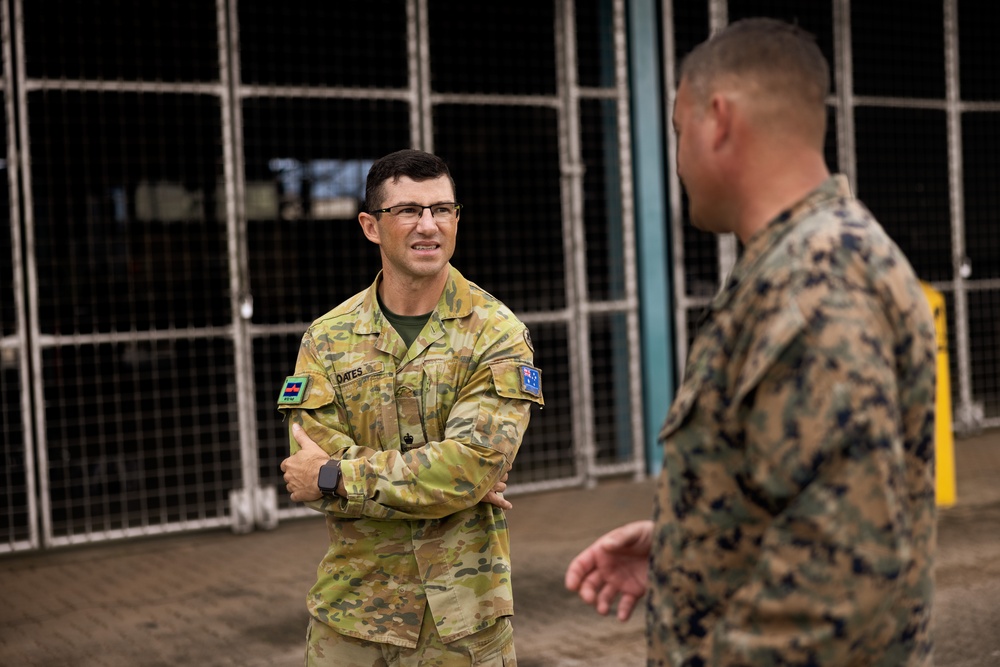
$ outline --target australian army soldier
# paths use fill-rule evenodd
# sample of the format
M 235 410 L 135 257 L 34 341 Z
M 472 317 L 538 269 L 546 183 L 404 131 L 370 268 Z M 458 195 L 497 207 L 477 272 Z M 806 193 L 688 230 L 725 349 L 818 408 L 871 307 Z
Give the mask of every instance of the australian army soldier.
M 365 210 L 358 215 L 364 235 L 381 249 L 382 269 L 372 285 L 316 320 L 303 337 L 294 373 L 283 386 L 278 405 L 292 424 L 292 455 L 281 464 L 290 495 L 326 514 L 331 543 L 307 600 L 311 619 L 307 644 L 307 665 L 516 665 L 509 617 L 513 612 L 508 532 L 503 509 L 511 507 L 500 493 L 529 421 L 531 406 L 543 404 L 540 371 L 534 366 L 532 344 L 526 327 L 501 302 L 465 278 L 450 264 L 461 208 L 449 170 L 440 157 L 408 149 L 376 160 L 367 178 Z

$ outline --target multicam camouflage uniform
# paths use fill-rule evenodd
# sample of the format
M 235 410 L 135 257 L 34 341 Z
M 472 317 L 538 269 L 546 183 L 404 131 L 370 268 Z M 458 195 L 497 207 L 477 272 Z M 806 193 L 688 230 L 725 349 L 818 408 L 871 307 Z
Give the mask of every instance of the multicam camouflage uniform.
M 343 461 L 341 470 L 348 498 L 318 501 L 312 506 L 326 513 L 331 543 L 307 600 L 310 614 L 345 635 L 412 648 L 416 645 L 426 604 L 445 643 L 478 632 L 513 612 L 507 525 L 502 510 L 481 500 L 513 462 L 529 420 L 531 404 L 543 404 L 540 376 L 526 328 L 507 307 L 450 267 L 449 279 L 436 309 L 409 350 L 378 307 L 375 283 L 314 322 L 303 337 L 294 377 L 307 378 L 304 398 L 295 406 L 279 405 L 327 452 Z
M 656 510 L 649 608 L 649 665 L 928 665 L 931 661 L 932 558 L 935 544 L 934 449 L 935 340 L 930 309 L 908 262 L 867 210 L 851 195 L 845 178 L 836 175 L 750 240 L 725 289 L 717 296 L 691 350 L 686 374 L 660 435 L 666 449 Z

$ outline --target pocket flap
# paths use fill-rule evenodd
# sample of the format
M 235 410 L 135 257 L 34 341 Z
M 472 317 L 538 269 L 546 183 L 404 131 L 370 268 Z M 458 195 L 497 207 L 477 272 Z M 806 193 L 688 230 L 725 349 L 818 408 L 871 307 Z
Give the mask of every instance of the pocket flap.
M 746 396 L 752 391 L 789 345 L 805 329 L 805 320 L 798 306 L 793 301 L 771 319 L 763 326 L 755 329 L 755 338 L 740 372 L 732 402 L 733 405 L 739 405 Z

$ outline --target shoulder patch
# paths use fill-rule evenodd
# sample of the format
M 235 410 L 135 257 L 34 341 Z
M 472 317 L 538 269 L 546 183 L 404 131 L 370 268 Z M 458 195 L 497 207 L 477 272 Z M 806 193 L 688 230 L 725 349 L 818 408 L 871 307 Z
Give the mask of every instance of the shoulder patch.
M 309 376 L 290 376 L 286 378 L 278 399 L 278 405 L 297 405 L 301 404 L 305 396 L 307 386 L 309 380 Z

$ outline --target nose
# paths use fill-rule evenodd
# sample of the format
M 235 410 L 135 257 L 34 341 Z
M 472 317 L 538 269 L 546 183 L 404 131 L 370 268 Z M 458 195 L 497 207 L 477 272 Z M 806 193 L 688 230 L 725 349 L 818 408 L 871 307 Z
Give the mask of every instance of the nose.
M 430 207 L 425 207 L 421 212 L 419 219 L 418 217 L 417 225 L 418 229 L 424 230 L 431 229 L 436 231 L 437 225 L 433 217 Z

